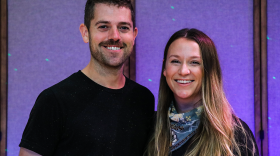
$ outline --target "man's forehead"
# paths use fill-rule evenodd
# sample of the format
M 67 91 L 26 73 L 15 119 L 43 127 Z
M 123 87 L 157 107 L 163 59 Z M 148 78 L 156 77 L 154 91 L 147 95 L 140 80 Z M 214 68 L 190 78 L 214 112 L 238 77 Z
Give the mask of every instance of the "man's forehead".
M 99 21 L 106 21 L 110 23 L 131 23 L 132 25 L 131 11 L 130 9 L 122 6 L 120 7 L 116 5 L 110 4 L 112 5 L 101 3 L 99 3 L 95 5 L 94 13 L 94 17 L 93 20 L 95 23 Z
M 94 15 L 96 12 L 97 14 L 99 10 L 111 12 L 111 13 L 116 12 L 122 11 L 123 12 L 129 12 L 130 17 L 131 15 L 131 11 L 128 7 L 116 5 L 117 4 L 97 3 L 94 7 Z
M 105 3 L 107 2 L 101 3 L 103 2 L 100 2 L 96 3 L 94 7 L 98 6 L 99 5 L 103 5 L 111 7 L 111 6 L 121 8 L 125 7 L 123 8 L 127 8 L 130 9 L 128 7 L 117 5 L 119 4 L 109 3 Z

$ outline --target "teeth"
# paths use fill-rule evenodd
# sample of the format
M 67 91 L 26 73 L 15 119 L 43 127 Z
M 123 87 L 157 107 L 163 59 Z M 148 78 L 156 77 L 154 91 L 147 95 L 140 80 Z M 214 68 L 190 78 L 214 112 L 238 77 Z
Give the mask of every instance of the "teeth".
M 177 80 L 177 82 L 185 84 L 187 83 L 191 83 L 193 81 L 189 80 L 191 81 L 183 80 Z
M 119 47 L 107 47 L 107 49 L 112 50 L 119 50 L 121 48 Z

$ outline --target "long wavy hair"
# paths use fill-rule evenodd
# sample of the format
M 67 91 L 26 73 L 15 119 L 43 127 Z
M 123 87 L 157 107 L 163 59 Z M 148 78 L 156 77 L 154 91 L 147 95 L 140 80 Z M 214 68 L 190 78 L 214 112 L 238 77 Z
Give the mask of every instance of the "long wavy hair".
M 170 121 L 168 115 L 168 109 L 174 97 L 173 93 L 169 87 L 163 74 L 165 67 L 168 50 L 171 44 L 176 40 L 180 38 L 185 38 L 196 42 L 199 46 L 202 59 L 203 76 L 201 89 L 203 109 L 200 118 L 200 124 L 195 135 L 192 137 L 190 146 L 186 150 L 185 155 L 192 156 L 207 156 L 205 155 L 214 156 L 233 156 L 235 150 L 235 154 L 242 156 L 238 145 L 234 137 L 234 131 L 238 129 L 246 136 L 247 135 L 238 117 L 234 113 L 232 108 L 226 98 L 223 90 L 221 70 L 216 48 L 212 40 L 204 33 L 196 29 L 182 29 L 173 34 L 167 43 L 164 53 L 164 60 L 162 66 L 159 91 L 156 125 L 155 127 L 154 134 L 148 146 L 147 152 L 149 156 L 168 156 L 170 153 L 171 136 L 170 127 Z

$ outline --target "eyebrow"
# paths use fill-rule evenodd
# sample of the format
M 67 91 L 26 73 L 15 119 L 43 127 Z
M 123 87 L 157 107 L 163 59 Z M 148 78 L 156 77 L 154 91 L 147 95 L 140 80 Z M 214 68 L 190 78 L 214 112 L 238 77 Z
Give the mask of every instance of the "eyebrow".
M 129 25 L 127 26 L 132 27 L 131 23 L 127 22 L 121 22 L 118 24 L 125 25 Z
M 199 56 L 191 56 L 191 58 L 202 58 Z
M 100 21 L 96 22 L 95 26 L 102 23 L 103 24 L 109 24 L 111 22 L 107 21 Z
M 177 55 L 170 55 L 168 58 L 174 57 L 179 58 L 179 56 Z
M 181 56 L 177 55 L 171 55 L 167 58 L 174 57 L 179 58 Z M 189 58 L 202 58 L 199 56 L 192 56 Z
M 100 21 L 96 22 L 95 26 L 97 26 L 99 24 L 108 24 L 111 22 L 107 21 Z M 132 27 L 132 25 L 128 22 L 119 22 L 120 25 L 129 25 L 127 26 Z

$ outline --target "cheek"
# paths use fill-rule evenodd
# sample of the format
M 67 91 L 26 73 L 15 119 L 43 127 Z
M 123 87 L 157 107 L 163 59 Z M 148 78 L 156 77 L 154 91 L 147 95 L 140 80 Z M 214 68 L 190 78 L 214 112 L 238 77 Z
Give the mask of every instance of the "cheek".
M 167 77 L 169 77 L 169 78 L 173 76 L 177 73 L 178 69 L 176 67 L 168 65 L 166 65 L 166 67 L 164 71 L 164 75 Z
M 201 82 L 199 82 L 201 86 L 203 77 L 202 71 L 200 74 L 200 79 L 199 77 L 200 81 Z
M 196 86 L 200 89 L 198 90 L 201 90 L 202 84 L 203 75 L 201 70 L 199 71 L 198 72 L 196 76 L 198 80 L 198 86 Z
M 202 74 L 203 76 L 202 72 L 202 69 L 199 68 L 199 69 L 194 70 L 193 74 L 194 74 L 196 78 L 201 79 L 202 79 Z
M 134 43 L 134 38 L 133 33 L 131 33 L 127 34 L 122 35 L 122 37 L 121 37 L 124 42 L 129 43 L 133 45 Z
M 96 34 L 92 34 L 91 37 L 92 42 L 95 42 L 93 43 L 98 44 L 102 42 L 107 40 L 108 38 L 106 34 L 104 33 L 94 33 Z

